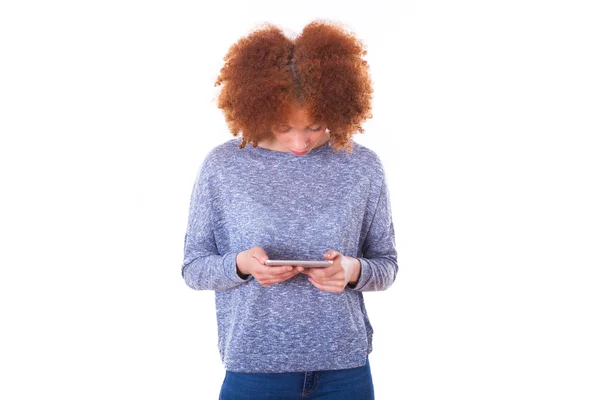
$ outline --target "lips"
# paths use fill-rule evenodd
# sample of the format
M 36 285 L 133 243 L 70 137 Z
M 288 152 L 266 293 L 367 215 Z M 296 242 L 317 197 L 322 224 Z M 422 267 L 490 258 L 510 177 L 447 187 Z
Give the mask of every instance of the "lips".
M 297 152 L 290 150 L 291 153 L 297 156 L 303 156 L 307 154 L 309 152 L 307 151 L 301 152 Z

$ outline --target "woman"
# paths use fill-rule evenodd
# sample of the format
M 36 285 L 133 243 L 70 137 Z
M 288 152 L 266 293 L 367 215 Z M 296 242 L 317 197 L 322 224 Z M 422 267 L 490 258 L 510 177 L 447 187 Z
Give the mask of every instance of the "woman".
M 368 360 L 373 334 L 361 292 L 385 290 L 394 282 L 398 270 L 389 195 L 382 165 L 376 153 L 350 139 L 355 132 L 363 133 L 362 123 L 371 116 L 371 83 L 361 41 L 334 23 L 313 21 L 292 41 L 278 28 L 268 23 L 230 47 L 216 85 L 223 85 L 218 100 L 234 138 L 212 149 L 204 160 L 193 187 L 182 269 L 186 284 L 196 290 L 215 290 L 219 350 L 226 372 L 220 399 L 372 399 L 374 391 Z M 265 265 L 265 260 L 331 260 L 333 264 L 325 268 Z

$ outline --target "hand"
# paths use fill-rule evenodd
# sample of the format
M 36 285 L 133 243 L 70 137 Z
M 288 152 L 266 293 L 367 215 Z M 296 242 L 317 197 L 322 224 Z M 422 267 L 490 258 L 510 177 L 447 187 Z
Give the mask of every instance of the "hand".
M 308 276 L 308 280 L 316 287 L 324 291 L 336 293 L 343 292 L 347 284 L 356 284 L 360 275 L 360 263 L 358 259 L 345 256 L 334 250 L 330 250 L 323 255 L 323 257 L 334 262 L 331 266 L 324 268 L 306 268 L 302 273 Z
M 255 247 L 238 253 L 236 257 L 237 268 L 239 272 L 245 275 L 252 275 L 262 286 L 270 286 L 288 279 L 298 274 L 302 268 L 290 266 L 266 266 L 264 262 L 269 259 L 264 249 L 260 247 L 256 246 Z

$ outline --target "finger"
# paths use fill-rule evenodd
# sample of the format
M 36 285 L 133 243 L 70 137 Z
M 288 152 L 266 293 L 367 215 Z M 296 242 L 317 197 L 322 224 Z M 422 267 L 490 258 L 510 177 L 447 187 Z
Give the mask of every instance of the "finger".
M 318 283 L 325 286 L 343 286 L 345 281 L 344 277 L 338 277 L 334 279 L 322 279 L 311 277 L 308 279 Z
M 268 260 L 269 259 L 267 255 L 263 253 L 257 252 L 257 253 L 251 254 L 259 263 L 264 265 L 266 260 Z
M 345 280 L 345 276 L 341 275 L 343 276 L 337 276 L 330 278 L 318 278 L 312 277 L 310 278 L 314 280 L 317 282 L 324 285 L 334 285 L 342 284 Z
M 267 277 L 263 282 L 266 284 L 272 285 L 278 283 L 285 281 L 293 277 L 299 273 L 296 271 L 292 271 L 286 274 L 280 275 L 276 277 Z
M 302 273 L 314 279 L 321 280 L 326 277 L 326 272 L 321 269 L 323 268 L 308 268 Z
M 293 271 L 293 266 L 265 266 L 263 270 L 264 275 L 275 277 L 288 272 Z
M 297 275 L 299 273 L 295 271 L 290 272 L 290 273 L 278 276 L 279 277 L 274 280 L 277 282 L 282 282 L 287 280 Z
M 322 280 L 325 279 L 332 279 L 336 274 L 340 274 L 342 271 L 338 268 L 331 268 L 334 266 L 329 266 L 331 267 L 321 268 L 315 268 L 307 269 L 307 270 L 306 274 L 316 279 Z
M 329 249 L 323 256 L 323 257 L 329 260 L 332 260 L 336 258 L 342 254 L 337 251 L 332 249 Z
M 309 277 L 308 279 L 314 286 L 323 291 L 335 293 L 339 293 L 343 292 L 344 288 L 345 287 L 341 284 L 332 285 L 322 284 Z
M 324 268 L 315 276 L 317 276 L 321 278 L 321 280 L 325 280 L 334 279 L 334 277 L 339 276 L 343 276 L 343 270 L 344 269 L 339 266 L 335 266 L 331 266 L 326 268 Z

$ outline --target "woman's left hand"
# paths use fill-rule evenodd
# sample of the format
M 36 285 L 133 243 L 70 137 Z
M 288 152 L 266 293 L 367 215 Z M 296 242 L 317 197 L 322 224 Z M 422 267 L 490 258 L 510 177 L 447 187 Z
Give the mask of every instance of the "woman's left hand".
M 316 287 L 324 291 L 338 293 L 343 292 L 348 283 L 356 284 L 360 274 L 360 264 L 359 260 L 351 257 L 347 257 L 334 250 L 329 250 L 323 255 L 325 259 L 334 261 L 331 266 L 323 268 L 299 268 L 301 273 L 308 275 L 308 280 Z

